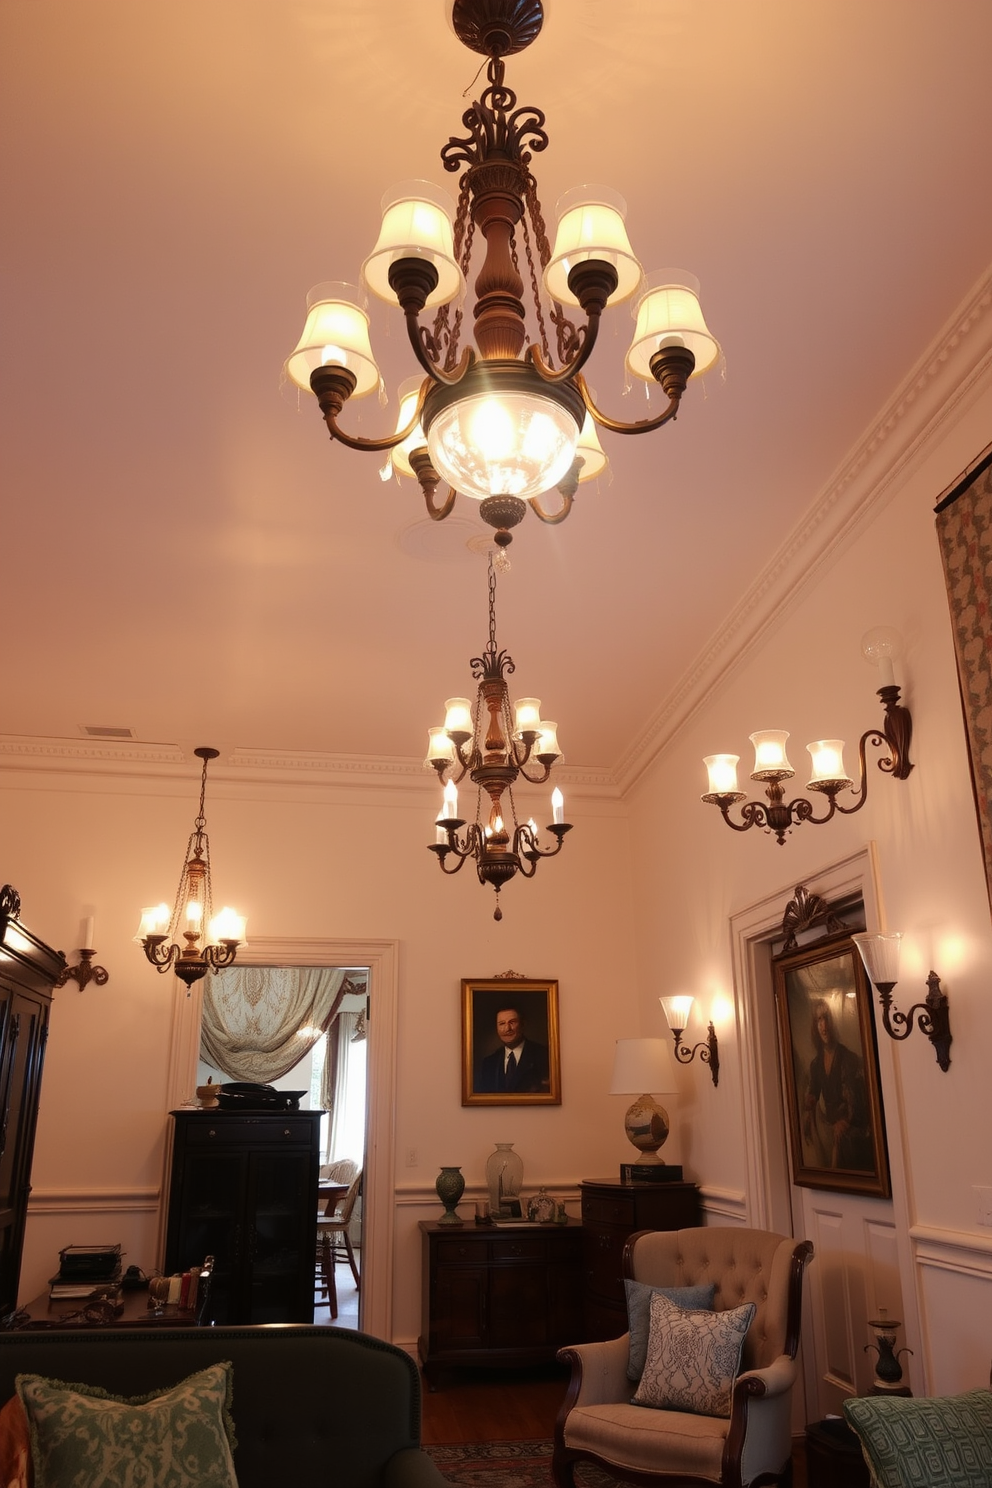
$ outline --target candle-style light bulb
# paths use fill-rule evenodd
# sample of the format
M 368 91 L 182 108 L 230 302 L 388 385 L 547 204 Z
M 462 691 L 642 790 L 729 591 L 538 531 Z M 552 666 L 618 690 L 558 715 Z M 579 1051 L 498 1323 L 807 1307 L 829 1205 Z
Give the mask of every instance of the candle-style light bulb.
M 553 825 L 564 825 L 564 799 L 561 790 L 556 786 L 552 793 Z
M 446 819 L 451 820 L 457 819 L 457 809 L 458 793 L 454 782 L 449 780 L 444 786 L 444 815 Z

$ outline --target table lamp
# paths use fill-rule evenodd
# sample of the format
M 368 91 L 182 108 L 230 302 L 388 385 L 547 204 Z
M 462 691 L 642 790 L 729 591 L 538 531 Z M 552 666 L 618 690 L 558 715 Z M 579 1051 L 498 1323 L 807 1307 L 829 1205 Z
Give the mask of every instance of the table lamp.
M 661 1094 L 675 1094 L 677 1089 L 673 1064 L 667 1040 L 660 1038 L 617 1039 L 610 1094 L 637 1094 L 636 1098 L 625 1114 L 625 1128 L 628 1139 L 639 1153 L 637 1165 L 663 1165 L 664 1161 L 657 1153 L 668 1137 L 670 1126 L 668 1114 L 650 1092 Z

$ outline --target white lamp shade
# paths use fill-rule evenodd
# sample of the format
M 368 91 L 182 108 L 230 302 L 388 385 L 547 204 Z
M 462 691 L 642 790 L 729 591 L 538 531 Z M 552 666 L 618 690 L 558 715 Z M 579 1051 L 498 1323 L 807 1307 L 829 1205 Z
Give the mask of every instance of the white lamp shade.
M 399 474 L 414 477 L 414 473 L 408 457 L 412 451 L 419 448 L 426 448 L 427 440 L 419 420 L 412 433 L 404 440 L 390 451 L 390 459 L 393 467 Z M 421 375 L 403 380 L 398 390 L 399 406 L 395 428 L 395 433 L 405 428 L 413 415 L 424 379 Z
M 790 732 L 781 730 L 766 730 L 753 733 L 748 737 L 755 750 L 755 766 L 751 778 L 758 780 L 766 779 L 774 776 L 785 778 L 795 774 L 786 756 L 786 743 Z
M 812 770 L 809 787 L 823 783 L 851 782 L 845 770 L 843 757 L 844 741 L 838 739 L 817 741 L 806 746 L 812 761 Z
M 446 711 L 444 729 L 450 732 L 472 733 L 473 729 L 472 720 L 472 706 L 470 700 L 466 698 L 453 698 L 446 701 L 445 707 Z
M 539 731 L 541 727 L 540 710 L 541 705 L 540 699 L 530 698 L 520 698 L 514 703 L 515 725 L 515 734 L 518 738 L 525 731 Z
M 597 478 L 608 465 L 609 461 L 599 439 L 597 427 L 591 415 L 587 412 L 585 417 L 575 453 L 583 462 L 578 478 L 580 483 Z
M 661 996 L 659 999 L 671 1030 L 682 1032 L 686 1028 L 694 999 L 693 995 L 685 995 Z
M 244 944 L 246 924 L 246 917 L 239 915 L 232 907 L 224 906 L 221 910 L 210 922 L 208 929 L 209 937 L 212 942 L 218 942 L 224 940 L 233 940 Z
M 699 376 L 716 362 L 721 348 L 706 326 L 699 300 L 699 283 L 694 276 L 683 270 L 669 269 L 649 275 L 635 309 L 636 320 L 634 336 L 625 362 L 631 373 L 649 382 L 655 381 L 649 366 L 655 353 L 667 346 L 683 346 L 692 351 L 696 359 L 692 376 Z
M 733 754 L 715 754 L 704 758 L 703 762 L 708 772 L 708 789 L 710 794 L 738 794 L 737 766 L 740 756 Z
M 617 1039 L 610 1094 L 669 1094 L 677 1092 L 678 1086 L 668 1040 L 660 1038 Z
M 397 260 L 412 257 L 425 258 L 438 270 L 438 283 L 425 302 L 427 309 L 448 302 L 460 293 L 463 287 L 463 275 L 454 255 L 452 223 L 455 207 L 447 193 L 426 181 L 406 181 L 387 192 L 382 199 L 383 218 L 375 247 L 362 266 L 363 281 L 375 295 L 393 305 L 398 303 L 396 294 L 388 280 L 389 267 Z
M 443 760 L 447 763 L 453 763 L 455 757 L 454 746 L 444 727 L 433 727 L 428 730 L 429 743 L 427 756 L 424 762 L 426 766 L 432 766 L 434 760 Z
M 850 937 L 857 946 L 868 975 L 874 984 L 898 982 L 899 958 L 902 937 L 901 933 L 871 933 L 861 932 Z
M 346 367 L 358 379 L 352 397 L 364 397 L 378 386 L 380 378 L 369 340 L 369 327 L 365 296 L 356 286 L 340 282 L 324 282 L 311 289 L 307 297 L 308 312 L 302 336 L 285 364 L 286 374 L 300 387 L 310 392 L 310 375 L 317 367 L 327 364 Z
M 581 429 L 569 411 L 555 400 L 536 393 L 517 393 L 480 393 L 453 402 L 439 412 L 430 424 L 427 441 L 433 465 L 455 491 L 479 501 L 495 495 L 513 495 L 525 500 L 553 489 L 571 469 Z
M 580 302 L 568 287 L 568 274 L 576 263 L 591 260 L 605 260 L 617 269 L 618 287 L 610 297 L 610 304 L 619 303 L 635 293 L 643 277 L 642 267 L 632 250 L 625 227 L 626 203 L 618 193 L 605 186 L 585 185 L 573 189 L 561 197 L 557 205 L 558 223 L 553 254 L 544 273 L 545 287 L 552 298 L 561 303 L 576 307 Z

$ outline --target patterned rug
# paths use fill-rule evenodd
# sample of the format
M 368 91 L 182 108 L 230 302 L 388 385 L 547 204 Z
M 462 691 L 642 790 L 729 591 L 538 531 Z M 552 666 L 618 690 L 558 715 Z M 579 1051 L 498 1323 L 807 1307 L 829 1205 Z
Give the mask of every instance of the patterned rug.
M 554 1488 L 551 1470 L 552 1440 L 539 1441 L 428 1445 L 424 1448 L 445 1478 L 459 1488 Z M 617 1488 L 617 1480 L 589 1464 L 579 1464 L 576 1469 L 576 1482 L 586 1488 Z

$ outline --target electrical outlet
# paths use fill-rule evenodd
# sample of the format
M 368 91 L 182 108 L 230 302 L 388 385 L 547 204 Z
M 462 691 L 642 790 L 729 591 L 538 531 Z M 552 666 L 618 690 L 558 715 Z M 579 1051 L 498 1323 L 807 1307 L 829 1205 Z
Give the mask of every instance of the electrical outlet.
M 414 1168 L 419 1166 L 419 1157 L 417 1149 L 413 1147 L 407 1147 L 405 1157 L 405 1165 L 410 1168 Z M 992 1219 L 988 1222 L 992 1224 Z
M 992 1227 L 992 1187 L 974 1185 L 972 1190 L 975 1197 L 977 1211 L 976 1218 L 978 1225 Z

